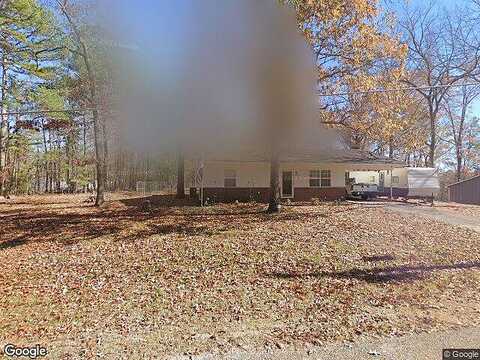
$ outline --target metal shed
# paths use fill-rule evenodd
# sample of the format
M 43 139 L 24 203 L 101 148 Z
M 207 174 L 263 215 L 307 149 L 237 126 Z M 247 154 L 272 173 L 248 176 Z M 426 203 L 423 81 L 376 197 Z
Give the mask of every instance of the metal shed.
M 448 185 L 448 189 L 449 201 L 460 203 L 469 204 L 475 204 L 480 205 L 480 175 L 479 175 L 472 178 Z

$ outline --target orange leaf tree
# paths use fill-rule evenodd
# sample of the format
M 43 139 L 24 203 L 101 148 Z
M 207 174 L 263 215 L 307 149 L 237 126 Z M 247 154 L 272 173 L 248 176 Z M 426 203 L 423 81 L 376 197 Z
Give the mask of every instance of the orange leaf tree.
M 357 146 L 365 147 L 375 143 L 380 144 L 379 148 L 384 149 L 383 144 L 390 144 L 389 152 L 392 152 L 394 140 L 404 136 L 413 119 L 408 116 L 408 110 L 416 100 L 410 93 L 376 92 L 380 90 L 397 88 L 404 73 L 404 65 L 407 49 L 393 33 L 393 16 L 386 12 L 381 12 L 376 0 L 283 0 L 283 2 L 295 8 L 300 30 L 304 33 L 314 52 L 318 73 L 318 88 L 320 93 L 327 96 L 322 96 L 320 100 L 321 107 L 320 116 L 322 123 L 341 125 L 349 129 L 352 141 Z

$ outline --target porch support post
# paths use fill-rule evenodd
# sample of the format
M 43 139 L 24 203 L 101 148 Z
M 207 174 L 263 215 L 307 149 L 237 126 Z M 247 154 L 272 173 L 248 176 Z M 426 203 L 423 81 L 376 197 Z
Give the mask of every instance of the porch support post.
M 390 168 L 390 200 L 394 199 L 393 198 L 393 168 Z

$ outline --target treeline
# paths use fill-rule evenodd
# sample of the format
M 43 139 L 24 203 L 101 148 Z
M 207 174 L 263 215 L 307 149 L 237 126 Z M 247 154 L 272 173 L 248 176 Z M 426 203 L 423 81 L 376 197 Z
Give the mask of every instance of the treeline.
M 106 104 L 112 100 L 110 94 L 112 85 L 106 52 L 112 50 L 100 41 L 103 31 L 90 22 L 88 6 L 68 1 L 54 1 L 48 6 L 35 0 L 2 1 L 0 9 L 0 73 L 1 77 L 0 120 L 0 194 L 6 196 L 13 194 L 76 192 L 97 191 L 97 204 L 103 202 L 103 190 L 134 190 L 139 181 L 156 181 L 164 187 L 173 188 L 175 181 L 175 155 L 161 154 L 153 158 L 122 149 L 114 131 L 115 126 Z M 110 145 L 114 151 L 108 152 Z
M 479 100 L 480 58 L 480 7 L 477 1 L 467 2 L 449 11 L 429 5 L 382 8 L 374 1 L 283 0 L 279 6 L 290 6 L 296 12 L 299 28 L 313 49 L 317 68 L 320 99 L 319 122 L 337 127 L 343 131 L 348 145 L 381 155 L 404 159 L 410 166 L 436 166 L 444 172 L 451 172 L 456 179 L 462 179 L 480 171 L 480 123 L 473 109 Z M 134 190 L 139 181 L 156 182 L 167 188 L 175 187 L 177 171 L 182 169 L 176 165 L 177 154 L 141 155 L 123 147 L 112 108 L 115 75 L 109 54 L 114 50 L 106 39 L 107 30 L 91 21 L 89 3 L 57 0 L 46 3 L 35 0 L 0 1 L 0 191 L 1 195 L 30 193 L 96 191 L 97 205 L 103 202 L 105 190 Z

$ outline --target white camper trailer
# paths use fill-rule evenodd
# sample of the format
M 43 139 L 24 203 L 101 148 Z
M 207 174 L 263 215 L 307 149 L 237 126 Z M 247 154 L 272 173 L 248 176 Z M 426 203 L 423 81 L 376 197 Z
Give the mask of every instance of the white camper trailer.
M 430 198 L 435 196 L 439 193 L 440 187 L 436 169 L 432 168 L 423 168 L 407 167 L 405 168 L 397 168 L 392 171 L 386 170 L 375 172 L 370 171 L 366 172 L 350 172 L 349 176 L 357 183 L 376 183 L 378 186 L 378 195 L 388 196 L 410 198 Z
M 440 188 L 439 180 L 437 174 L 437 170 L 433 168 L 404 168 L 403 170 L 407 172 L 408 197 L 433 197 L 439 194 Z

